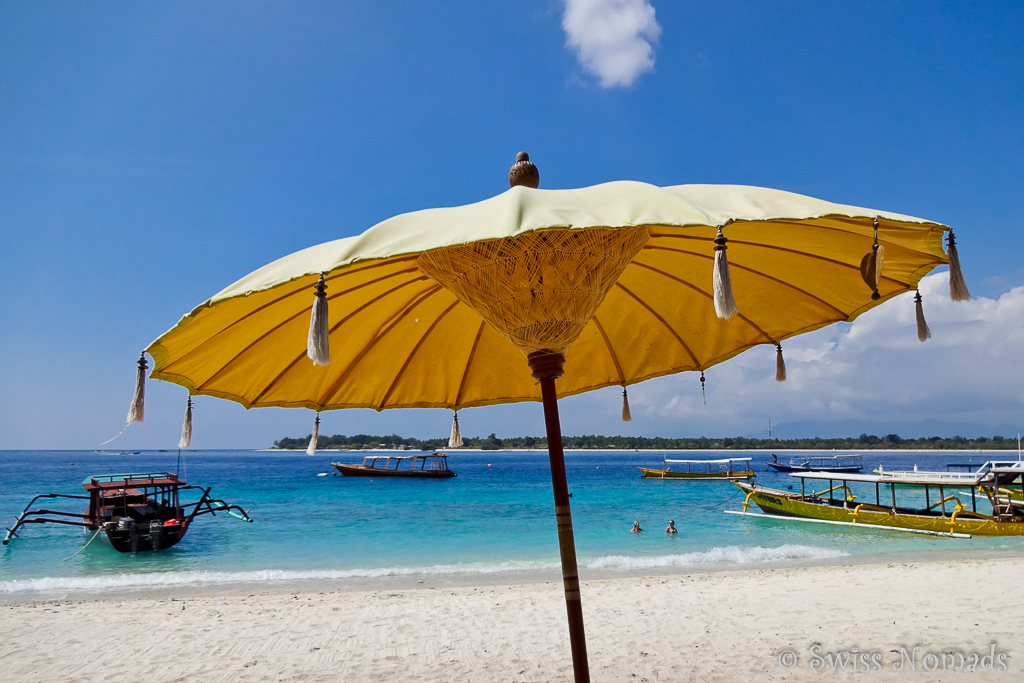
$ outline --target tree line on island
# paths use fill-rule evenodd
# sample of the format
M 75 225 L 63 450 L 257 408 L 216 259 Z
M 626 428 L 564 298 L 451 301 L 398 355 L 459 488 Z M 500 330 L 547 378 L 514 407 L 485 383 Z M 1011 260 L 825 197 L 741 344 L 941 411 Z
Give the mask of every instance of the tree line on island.
M 708 438 L 679 438 L 589 435 L 577 436 L 563 436 L 563 448 L 570 449 L 734 450 L 771 449 L 847 450 L 898 449 L 971 450 L 1009 450 L 1018 448 L 1016 439 L 998 436 L 969 439 L 961 436 L 905 439 L 896 434 L 889 434 L 881 437 L 864 433 L 857 437 L 835 438 L 762 439 L 742 437 Z M 317 449 L 377 449 L 442 450 L 448 446 L 448 437 L 422 440 L 410 437 L 357 434 L 353 435 L 318 435 Z M 547 449 L 547 438 L 534 436 L 499 438 L 493 433 L 486 437 L 463 437 L 464 448 L 484 450 Z M 286 437 L 274 442 L 274 449 L 307 449 L 312 434 L 302 437 Z

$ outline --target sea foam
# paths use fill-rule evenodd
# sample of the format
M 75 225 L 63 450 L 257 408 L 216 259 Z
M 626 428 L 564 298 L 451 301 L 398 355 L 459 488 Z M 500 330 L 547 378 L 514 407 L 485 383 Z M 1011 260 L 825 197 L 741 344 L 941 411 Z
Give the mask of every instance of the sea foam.
M 491 564 L 481 563 L 453 564 L 407 567 L 360 568 L 341 570 L 311 570 L 297 571 L 273 569 L 235 572 L 199 571 L 120 574 L 86 577 L 50 577 L 0 582 L 0 594 L 16 594 L 57 591 L 100 592 L 123 589 L 166 588 L 188 586 L 198 587 L 237 584 L 265 584 L 312 581 L 343 581 L 424 576 L 437 578 L 556 571 L 560 565 L 557 561 L 508 561 Z M 789 544 L 774 548 L 729 546 L 713 548 L 707 551 L 682 554 L 647 556 L 608 555 L 595 558 L 580 558 L 580 564 L 588 569 L 625 570 L 743 565 L 791 560 L 817 560 L 844 557 L 849 554 L 835 549 Z
M 788 544 L 774 548 L 726 546 L 713 548 L 707 551 L 682 554 L 643 556 L 609 555 L 582 562 L 589 569 L 633 569 L 682 568 L 713 565 L 718 566 L 741 565 L 796 560 L 813 560 L 832 559 L 850 555 L 841 550 L 811 546 Z

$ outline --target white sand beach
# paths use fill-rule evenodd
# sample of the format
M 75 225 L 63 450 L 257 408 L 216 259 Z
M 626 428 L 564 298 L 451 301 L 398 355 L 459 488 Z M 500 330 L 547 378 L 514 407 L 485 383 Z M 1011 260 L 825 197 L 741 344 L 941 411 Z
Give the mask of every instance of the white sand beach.
M 349 590 L 330 588 L 283 592 L 235 591 L 176 597 L 34 602 L 0 606 L 0 681 L 127 682 L 145 681 L 572 681 L 564 606 L 560 586 L 553 582 L 497 586 L 425 587 L 408 590 Z M 593 681 L 788 681 L 835 680 L 900 681 L 1019 680 L 1024 667 L 1024 592 L 1020 588 L 1024 559 L 1010 558 L 737 571 L 608 579 L 583 582 L 582 592 Z

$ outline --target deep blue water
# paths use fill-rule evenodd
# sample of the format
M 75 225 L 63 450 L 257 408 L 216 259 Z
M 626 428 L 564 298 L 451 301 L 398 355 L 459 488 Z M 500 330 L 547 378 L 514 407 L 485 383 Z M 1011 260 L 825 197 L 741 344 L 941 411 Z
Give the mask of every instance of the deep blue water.
M 185 472 L 188 482 L 212 487 L 212 495 L 248 509 L 256 522 L 250 525 L 224 515 L 199 517 L 179 545 L 160 553 L 120 554 L 98 541 L 68 561 L 92 536 L 74 527 L 47 525 L 23 526 L 22 537 L 0 550 L 0 600 L 26 599 L 71 591 L 104 591 L 125 587 L 316 580 L 322 582 L 476 580 L 557 577 L 557 548 L 547 453 L 455 452 L 448 459 L 457 479 L 424 481 L 315 476 L 332 470 L 331 461 L 360 462 L 358 452 L 322 452 L 311 458 L 300 452 L 202 451 L 186 453 Z M 721 510 L 742 508 L 743 496 L 729 483 L 643 480 L 636 466 L 661 467 L 662 453 L 609 451 L 596 453 L 568 453 L 566 459 L 581 574 L 585 578 L 609 574 L 636 574 L 697 567 L 720 568 L 884 559 L 917 559 L 953 554 L 1021 554 L 1024 538 L 976 538 L 963 540 L 731 516 Z M 95 474 L 176 470 L 177 452 L 110 455 L 78 451 L 0 451 L 0 526 L 9 526 L 32 496 L 39 493 L 82 493 L 81 480 Z M 947 461 L 986 460 L 996 454 L 867 454 L 866 470 L 882 464 L 888 469 L 944 469 Z M 764 471 L 768 453 L 751 453 L 758 484 L 779 488 L 800 484 L 786 475 Z M 675 519 L 679 535 L 663 534 L 668 519 Z M 722 451 L 669 457 L 723 457 Z M 629 533 L 633 520 L 640 520 L 646 533 Z M 69 509 L 84 508 L 84 501 L 73 501 Z

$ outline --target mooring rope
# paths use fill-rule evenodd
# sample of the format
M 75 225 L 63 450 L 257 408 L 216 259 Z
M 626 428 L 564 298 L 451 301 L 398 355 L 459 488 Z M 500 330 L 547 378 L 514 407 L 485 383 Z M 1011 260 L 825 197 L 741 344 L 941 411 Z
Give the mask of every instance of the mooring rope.
M 60 561 L 63 563 L 71 559 L 79 554 L 86 549 L 91 542 L 96 538 L 102 529 L 102 528 L 98 528 L 93 537 L 78 551 L 71 556 Z

